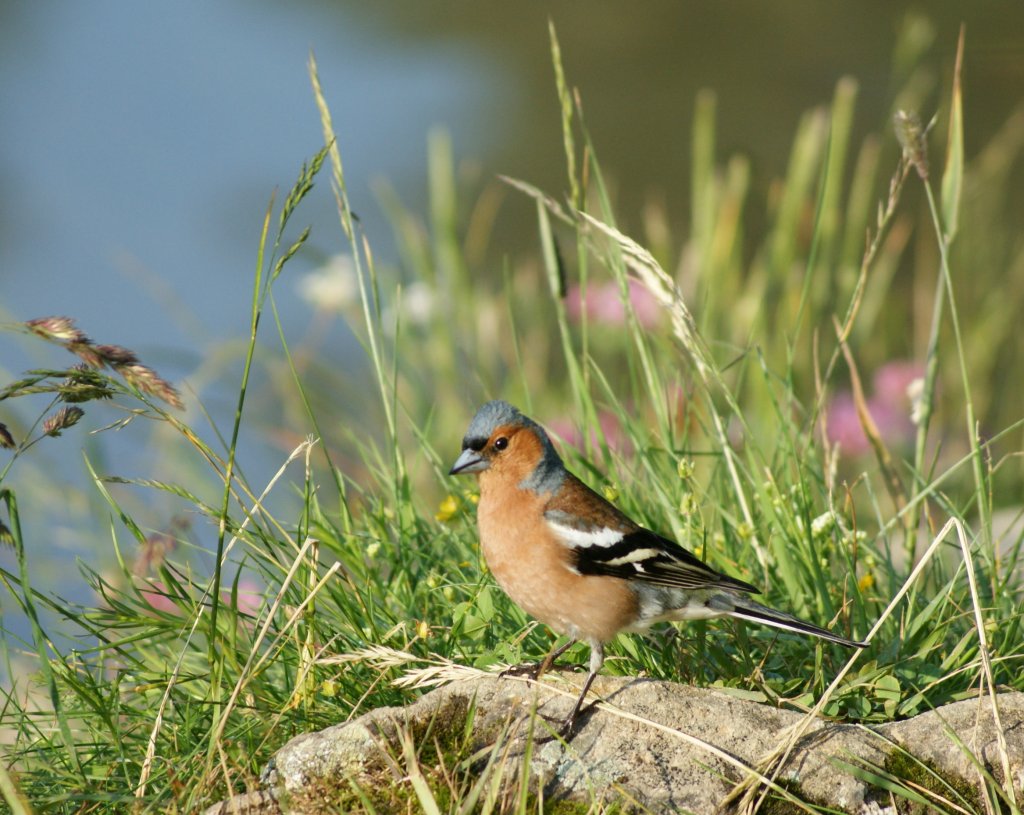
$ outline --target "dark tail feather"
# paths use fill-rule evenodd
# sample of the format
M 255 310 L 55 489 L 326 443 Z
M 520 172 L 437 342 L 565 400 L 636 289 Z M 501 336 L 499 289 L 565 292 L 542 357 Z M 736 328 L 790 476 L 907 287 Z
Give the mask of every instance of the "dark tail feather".
M 733 608 L 726 612 L 730 616 L 760 623 L 781 629 L 814 636 L 852 648 L 866 648 L 868 643 L 851 640 L 828 631 L 787 613 L 775 610 L 743 597 L 734 597 L 733 602 Z

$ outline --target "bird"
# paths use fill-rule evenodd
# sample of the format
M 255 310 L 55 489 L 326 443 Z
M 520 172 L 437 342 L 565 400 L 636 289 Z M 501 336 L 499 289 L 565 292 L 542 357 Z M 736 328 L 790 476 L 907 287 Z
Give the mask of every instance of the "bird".
M 758 603 L 748 596 L 759 592 L 756 586 L 713 569 L 678 543 L 640 525 L 568 471 L 544 428 L 504 400 L 483 403 L 471 420 L 449 475 L 476 475 L 479 486 L 477 521 L 482 554 L 493 577 L 514 603 L 568 641 L 536 664 L 515 667 L 506 672 L 538 678 L 571 646 L 581 640 L 590 646 L 589 672 L 572 710 L 561 726 L 561 733 L 570 736 L 589 690 L 605 660 L 605 645 L 620 632 L 643 632 L 658 622 L 733 617 L 819 638 L 851 648 L 867 648 L 867 643 L 846 638 L 792 615 Z

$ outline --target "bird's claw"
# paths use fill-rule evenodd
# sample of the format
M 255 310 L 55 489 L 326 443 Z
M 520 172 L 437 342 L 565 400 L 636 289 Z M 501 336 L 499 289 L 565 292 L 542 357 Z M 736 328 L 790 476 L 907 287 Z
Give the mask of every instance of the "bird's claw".
M 510 677 L 525 677 L 535 681 L 538 679 L 543 671 L 543 663 L 524 663 L 519 665 L 511 666 L 507 668 L 499 673 L 499 678 Z
M 552 737 L 567 742 L 571 741 L 577 734 L 581 728 L 585 718 L 589 718 L 590 704 L 582 707 L 577 707 L 566 717 L 562 719 L 545 716 L 541 717 L 551 730 Z
M 578 723 L 578 716 L 575 712 L 563 721 L 558 729 L 557 734 L 559 738 L 565 741 L 570 741 L 574 736 L 576 731 L 576 727 Z

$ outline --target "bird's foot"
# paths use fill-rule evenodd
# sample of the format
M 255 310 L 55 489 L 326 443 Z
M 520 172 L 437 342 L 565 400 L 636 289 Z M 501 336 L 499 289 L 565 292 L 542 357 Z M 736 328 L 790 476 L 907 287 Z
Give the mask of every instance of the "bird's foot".
M 575 736 L 579 722 L 579 710 L 574 710 L 561 724 L 557 732 L 558 737 L 567 742 Z
M 525 663 L 509 667 L 499 673 L 499 678 L 510 677 L 525 677 L 530 679 L 536 681 L 547 668 L 542 661 L 535 663 Z
M 567 742 L 571 741 L 578 733 L 589 716 L 593 705 L 575 706 L 571 713 L 563 719 L 545 716 L 541 717 L 550 729 L 551 738 Z
M 526 663 L 508 668 L 500 673 L 499 677 L 511 676 L 526 677 L 535 681 L 555 664 L 556 660 L 574 644 L 576 640 L 570 640 L 561 646 L 548 653 L 544 660 L 538 663 Z

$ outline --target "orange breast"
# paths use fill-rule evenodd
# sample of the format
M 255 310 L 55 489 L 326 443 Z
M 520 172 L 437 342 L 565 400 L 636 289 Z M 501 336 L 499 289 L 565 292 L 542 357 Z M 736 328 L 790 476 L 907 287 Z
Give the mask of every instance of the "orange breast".
M 635 619 L 638 604 L 636 596 L 625 581 L 615 578 L 578 575 L 572 569 L 572 553 L 555 538 L 542 517 L 546 498 L 526 490 L 497 490 L 482 476 L 478 520 L 483 554 L 498 583 L 514 602 L 558 633 L 581 639 L 606 642 Z M 506 498 L 511 494 L 516 500 L 498 500 L 495 492 Z

